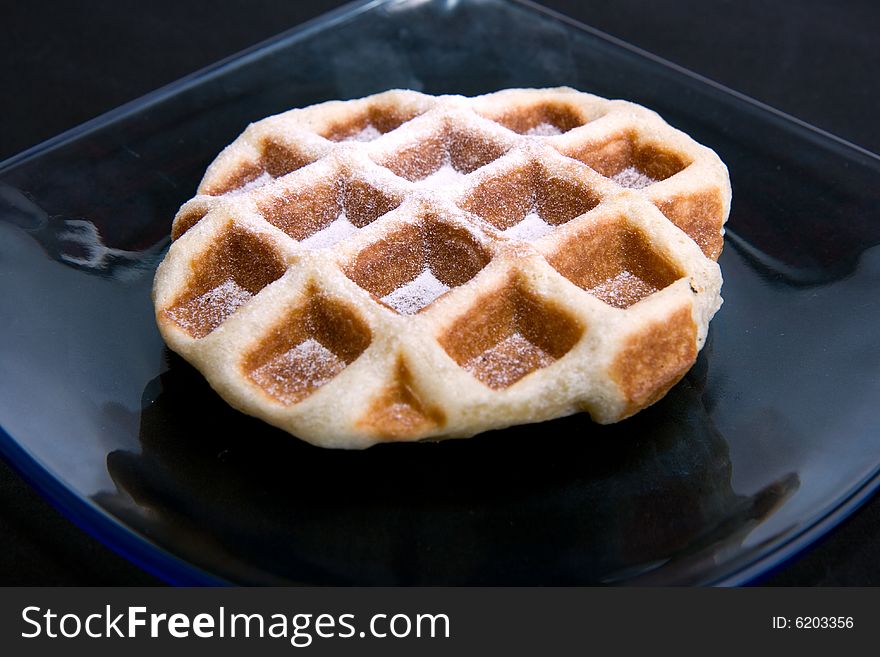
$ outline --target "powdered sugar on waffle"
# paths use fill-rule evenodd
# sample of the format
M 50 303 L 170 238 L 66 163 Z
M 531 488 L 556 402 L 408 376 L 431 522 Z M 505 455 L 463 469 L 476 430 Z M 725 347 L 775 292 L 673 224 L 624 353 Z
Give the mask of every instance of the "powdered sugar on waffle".
M 518 239 L 528 241 L 536 240 L 551 232 L 555 228 L 543 220 L 537 212 L 533 211 L 525 216 L 520 222 L 503 231 L 504 235 L 510 238 Z
M 416 313 L 443 294 L 451 289 L 435 277 L 429 268 L 425 268 L 415 279 L 399 287 L 384 297 L 382 301 L 404 315 L 411 315 Z
M 658 181 L 645 174 L 635 167 L 630 166 L 623 169 L 616 174 L 611 176 L 611 180 L 624 187 L 635 189 L 642 189 Z
M 368 124 L 359 131 L 346 138 L 345 141 L 369 142 L 375 140 L 383 134 L 372 124 Z
M 268 172 L 264 172 L 238 189 L 231 190 L 225 193 L 225 196 L 233 197 L 242 195 L 271 183 L 274 179 Z
M 627 299 L 647 297 L 658 290 L 656 288 L 629 271 L 624 270 L 615 276 L 607 279 L 590 290 L 593 295 L 601 299 L 610 305 L 621 308 L 627 307 Z
M 463 367 L 492 388 L 505 388 L 534 370 L 545 367 L 553 363 L 555 359 L 518 332 L 510 335 L 465 364 Z
M 534 126 L 526 131 L 525 134 L 531 136 L 553 136 L 562 134 L 562 131 L 553 124 L 547 122 L 543 122 Z
M 431 174 L 416 183 L 419 188 L 428 190 L 437 191 L 460 185 L 466 177 L 465 174 L 457 170 L 449 163 L 445 163 Z
M 191 321 L 190 317 L 201 317 L 199 324 L 206 324 L 214 327 L 218 326 L 243 305 L 249 301 L 253 295 L 246 289 L 237 284 L 233 279 L 228 279 L 216 287 L 195 298 L 178 311 L 170 309 L 169 314 L 179 323 L 186 328 L 191 329 L 198 325 Z
M 330 380 L 345 368 L 345 362 L 315 339 L 309 338 L 277 357 L 253 371 L 252 377 L 280 399 L 294 400 L 306 390 L 320 386 Z
M 330 247 L 348 238 L 357 232 L 358 228 L 350 222 L 343 212 L 332 222 L 306 239 L 300 242 L 301 246 L 309 250 L 316 250 Z

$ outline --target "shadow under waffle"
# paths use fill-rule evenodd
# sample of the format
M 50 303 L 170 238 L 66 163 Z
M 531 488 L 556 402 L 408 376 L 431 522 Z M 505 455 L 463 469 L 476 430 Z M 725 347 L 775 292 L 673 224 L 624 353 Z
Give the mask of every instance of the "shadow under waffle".
M 140 434 L 142 454 L 116 450 L 108 456 L 108 468 L 122 494 L 102 494 L 97 501 L 162 546 L 174 546 L 178 556 L 232 581 L 252 583 L 375 584 L 584 584 L 624 580 L 683 555 L 741 538 L 741 528 L 754 525 L 754 501 L 731 491 L 728 446 L 712 425 L 701 398 L 705 357 L 665 399 L 628 421 L 602 428 L 583 415 L 491 432 L 466 441 L 380 445 L 362 452 L 318 449 L 229 408 L 190 365 L 169 352 L 170 369 L 146 389 Z

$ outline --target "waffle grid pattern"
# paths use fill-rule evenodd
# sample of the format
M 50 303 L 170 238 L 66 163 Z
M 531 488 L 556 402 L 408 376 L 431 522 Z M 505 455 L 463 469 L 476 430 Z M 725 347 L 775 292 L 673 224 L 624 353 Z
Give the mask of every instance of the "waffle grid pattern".
M 393 91 L 354 101 L 331 102 L 271 117 L 250 126 L 209 168 L 195 197 L 179 210 L 172 229 L 173 245 L 157 274 L 154 292 L 158 324 L 167 344 L 194 364 L 229 403 L 315 444 L 332 447 L 365 447 L 380 441 L 469 436 L 485 430 L 585 411 L 600 423 L 619 421 L 661 397 L 693 363 L 720 302 L 721 276 L 716 263 L 731 196 L 726 169 L 715 155 L 640 106 L 565 89 L 505 91 L 474 98 Z

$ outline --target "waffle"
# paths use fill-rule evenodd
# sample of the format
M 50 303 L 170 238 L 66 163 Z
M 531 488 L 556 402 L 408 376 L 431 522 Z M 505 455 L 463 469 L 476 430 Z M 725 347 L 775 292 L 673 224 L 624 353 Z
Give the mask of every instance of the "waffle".
M 483 431 L 586 411 L 598 423 L 616 422 L 657 401 L 691 367 L 706 338 L 709 321 L 720 306 L 721 274 L 716 263 L 731 199 L 727 169 L 716 155 L 641 106 L 563 89 L 504 91 L 472 98 L 392 91 L 348 102 L 332 101 L 255 122 L 210 165 L 194 198 L 182 206 L 172 225 L 173 244 L 157 272 L 153 294 L 158 325 L 167 344 L 201 371 L 215 390 L 233 406 L 321 447 L 362 448 L 378 442 L 470 436 Z

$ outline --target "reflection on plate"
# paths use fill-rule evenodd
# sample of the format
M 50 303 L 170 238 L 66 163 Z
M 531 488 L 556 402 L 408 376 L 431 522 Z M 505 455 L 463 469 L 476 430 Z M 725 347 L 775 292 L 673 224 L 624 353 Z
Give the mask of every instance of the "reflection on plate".
M 108 467 L 117 486 L 131 497 L 103 494 L 96 501 L 160 544 L 189 546 L 188 559 L 226 569 L 234 579 L 268 582 L 281 580 L 344 584 L 382 584 L 494 583 L 543 584 L 612 582 L 670 568 L 685 580 L 704 554 L 739 547 L 742 537 L 797 489 L 798 476 L 789 473 L 751 496 L 733 492 L 728 447 L 703 406 L 702 393 L 707 356 L 665 400 L 627 422 L 607 427 L 596 425 L 583 415 L 486 434 L 475 440 L 382 446 L 363 452 L 323 450 L 304 444 L 230 409 L 185 362 L 169 353 L 171 368 L 147 388 L 148 403 L 141 417 L 140 451 L 117 450 L 108 455 Z

